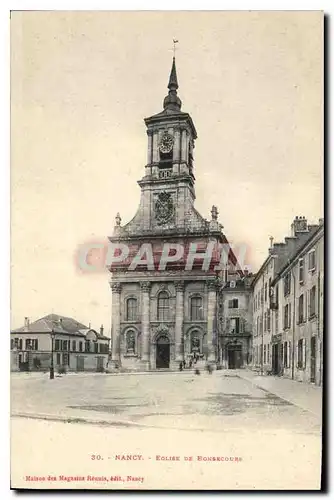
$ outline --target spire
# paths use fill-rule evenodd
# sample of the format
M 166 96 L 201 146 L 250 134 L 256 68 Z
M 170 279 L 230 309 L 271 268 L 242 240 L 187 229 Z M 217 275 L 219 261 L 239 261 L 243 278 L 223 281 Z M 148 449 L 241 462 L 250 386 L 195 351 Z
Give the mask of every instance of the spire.
M 175 61 L 175 57 L 174 55 L 173 60 L 172 67 L 169 80 L 168 89 L 171 90 L 176 90 L 178 89 L 178 85 L 176 69 Z
M 174 55 L 168 86 L 169 92 L 167 96 L 165 97 L 163 105 L 165 111 L 169 110 L 174 111 L 180 111 L 182 103 L 180 99 L 177 95 L 178 84 L 177 77 L 175 59 Z

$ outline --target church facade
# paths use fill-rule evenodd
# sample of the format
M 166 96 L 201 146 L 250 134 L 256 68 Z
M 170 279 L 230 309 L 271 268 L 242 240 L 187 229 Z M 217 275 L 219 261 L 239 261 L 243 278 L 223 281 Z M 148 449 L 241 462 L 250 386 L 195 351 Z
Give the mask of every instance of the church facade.
M 111 365 L 117 368 L 136 370 L 177 369 L 181 362 L 194 353 L 211 363 L 228 360 L 228 340 L 220 338 L 222 320 L 219 313 L 223 308 L 222 285 L 232 278 L 226 274 L 228 267 L 236 280 L 242 279 L 243 274 L 223 232 L 216 206 L 212 207 L 211 220 L 206 220 L 195 208 L 194 148 L 197 135 L 191 116 L 181 110 L 182 104 L 177 92 L 178 86 L 174 57 L 168 85 L 168 93 L 163 102 L 163 111 L 145 119 L 147 135 L 147 161 L 142 179 L 138 181 L 141 191 L 139 207 L 133 219 L 125 225 L 121 224 L 121 217 L 117 213 L 113 235 L 108 238 L 116 256 L 110 265 L 112 298 L 112 344 Z M 244 350 L 250 351 L 248 336 Z M 235 329 L 230 332 L 235 336 Z

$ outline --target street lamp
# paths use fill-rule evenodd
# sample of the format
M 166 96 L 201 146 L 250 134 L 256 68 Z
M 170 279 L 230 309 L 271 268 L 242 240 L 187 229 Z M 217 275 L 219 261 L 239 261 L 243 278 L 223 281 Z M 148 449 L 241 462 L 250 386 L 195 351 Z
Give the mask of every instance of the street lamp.
M 98 355 L 96 357 L 95 355 L 96 363 L 96 371 L 99 371 L 98 348 L 98 339 L 96 335 L 95 338 L 93 340 L 94 349 L 94 353 Z
M 51 356 L 50 373 L 50 379 L 54 379 L 54 346 L 55 332 L 53 328 L 52 327 L 51 336 Z

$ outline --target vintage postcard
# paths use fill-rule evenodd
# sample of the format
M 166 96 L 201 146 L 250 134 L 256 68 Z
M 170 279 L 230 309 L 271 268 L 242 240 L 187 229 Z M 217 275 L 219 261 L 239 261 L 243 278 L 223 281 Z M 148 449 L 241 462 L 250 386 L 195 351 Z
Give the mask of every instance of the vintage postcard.
M 317 490 L 321 489 L 324 298 L 323 108 L 324 60 L 324 14 L 319 11 L 12 11 L 11 18 L 11 316 L 10 347 L 11 389 L 11 485 L 12 489 L 171 490 Z

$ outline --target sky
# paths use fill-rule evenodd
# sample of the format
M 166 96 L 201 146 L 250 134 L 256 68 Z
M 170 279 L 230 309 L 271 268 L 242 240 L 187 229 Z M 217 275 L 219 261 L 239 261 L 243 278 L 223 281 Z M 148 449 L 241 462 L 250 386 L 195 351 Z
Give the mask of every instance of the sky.
M 176 62 L 182 110 L 191 115 L 198 133 L 195 149 L 196 209 L 209 220 L 212 205 L 217 205 L 226 236 L 233 245 L 247 245 L 248 266 L 255 272 L 268 255 L 270 235 L 278 242 L 290 234 L 290 225 L 296 215 L 304 215 L 311 224 L 323 216 L 323 56 L 322 13 L 313 11 L 221 12 L 123 12 L 26 11 L 11 13 L 11 328 L 22 326 L 25 315 L 34 320 L 52 312 L 74 318 L 97 329 L 102 323 L 109 336 L 111 319 L 111 295 L 108 272 L 86 273 L 77 268 L 76 255 L 78 247 L 90 241 L 104 242 L 112 234 L 117 211 L 125 224 L 133 217 L 139 204 L 140 189 L 136 182 L 143 176 L 146 162 L 147 140 L 144 118 L 162 111 L 173 54 L 173 38 L 177 40 Z

